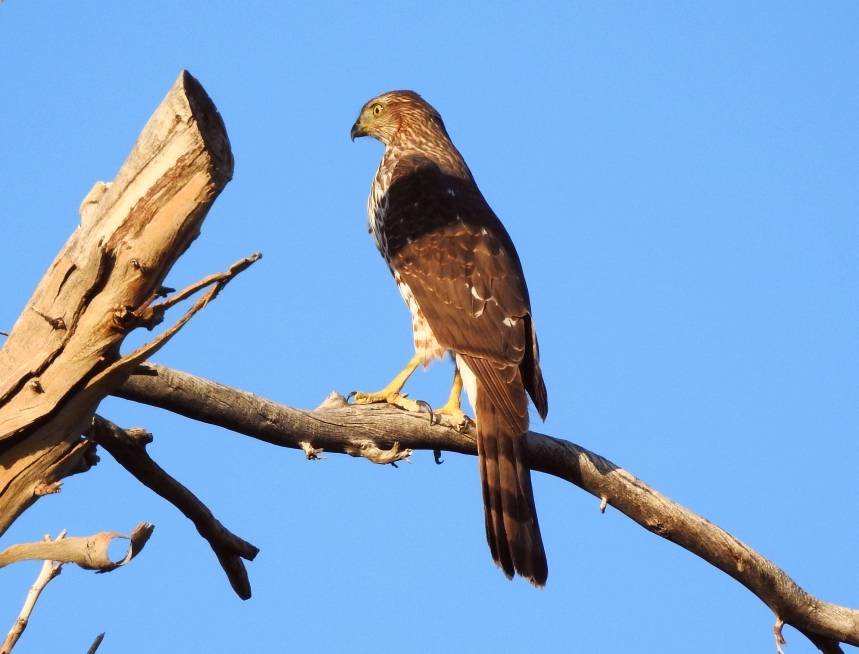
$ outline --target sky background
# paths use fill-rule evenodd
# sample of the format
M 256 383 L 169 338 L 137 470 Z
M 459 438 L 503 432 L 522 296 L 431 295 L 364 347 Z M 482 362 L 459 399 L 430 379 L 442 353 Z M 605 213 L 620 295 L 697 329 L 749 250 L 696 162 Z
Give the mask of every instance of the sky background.
M 156 361 L 300 407 L 315 407 L 329 391 L 380 388 L 412 353 L 409 316 L 366 229 L 365 201 L 383 146 L 368 139 L 350 143 L 348 131 L 363 102 L 386 89 L 414 88 L 438 108 L 484 193 L 513 236 L 527 273 L 550 398 L 549 420 L 534 427 L 596 451 L 726 529 L 781 566 L 813 595 L 859 607 L 859 446 L 859 219 L 859 38 L 859 4 L 851 2 L 626 3 L 622 2 L 490 3 L 60 2 L 8 0 L 0 5 L 0 161 L 0 331 L 11 327 L 41 275 L 77 224 L 77 206 L 96 180 L 111 180 L 139 132 L 183 67 L 199 78 L 224 116 L 236 160 L 235 177 L 213 207 L 202 234 L 166 280 L 178 288 L 259 249 L 265 254 L 157 355 Z M 545 591 L 505 579 L 492 564 L 484 536 L 476 459 L 453 454 L 439 467 L 425 451 L 397 469 L 333 454 L 322 462 L 148 407 L 109 398 L 99 411 L 124 426 L 144 426 L 156 434 L 150 451 L 160 464 L 204 499 L 226 526 L 262 549 L 249 568 L 254 598 L 237 600 L 207 545 L 183 516 L 128 475 L 105 453 L 96 469 L 66 480 L 62 494 L 41 499 L 0 540 L 0 547 L 68 529 L 71 534 L 129 530 L 141 519 L 157 524 L 153 539 L 133 565 L 104 576 L 69 567 L 46 590 L 15 652 L 84 652 L 100 630 L 108 632 L 100 652 L 348 651 L 353 652 L 772 652 L 772 613 L 728 576 L 610 509 L 601 516 L 596 499 L 563 481 L 535 473 L 535 494 L 551 571 Z M 0 571 L 0 632 L 11 626 L 39 565 L 22 563 Z M 451 364 L 442 361 L 410 382 L 407 390 L 437 406 L 446 398 Z M 815 651 L 797 632 L 787 628 L 788 654 Z

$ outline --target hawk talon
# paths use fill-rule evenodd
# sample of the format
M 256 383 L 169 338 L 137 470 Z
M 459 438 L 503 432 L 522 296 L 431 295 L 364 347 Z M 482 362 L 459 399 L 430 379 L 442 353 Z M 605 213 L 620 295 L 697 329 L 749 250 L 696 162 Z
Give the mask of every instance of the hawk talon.
M 467 433 L 469 427 L 474 426 L 474 421 L 462 411 L 459 406 L 454 406 L 446 405 L 434 412 L 437 419 L 441 416 L 447 416 L 452 424 L 451 426 L 456 429 L 459 433 Z M 438 420 L 438 423 L 441 424 L 442 420 Z
M 434 414 L 433 410 L 431 406 L 428 402 L 421 400 L 416 400 L 415 403 L 428 413 L 431 427 L 434 423 Z

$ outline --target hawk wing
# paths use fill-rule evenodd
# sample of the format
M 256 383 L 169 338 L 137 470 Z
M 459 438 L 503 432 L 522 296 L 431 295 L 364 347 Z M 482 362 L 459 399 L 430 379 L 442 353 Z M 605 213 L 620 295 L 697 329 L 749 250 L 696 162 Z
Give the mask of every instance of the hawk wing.
M 394 170 L 390 186 L 383 201 L 389 263 L 402 281 L 407 284 L 439 344 L 468 357 L 496 406 L 512 413 L 506 416 L 511 425 L 521 425 L 528 405 L 515 395 L 517 383 L 510 385 L 517 372 L 542 417 L 547 413 L 547 396 L 540 369 L 537 340 L 531 316 L 529 297 L 520 261 L 508 233 L 487 203 L 468 172 L 457 174 L 444 171 L 435 163 L 421 155 L 401 158 Z

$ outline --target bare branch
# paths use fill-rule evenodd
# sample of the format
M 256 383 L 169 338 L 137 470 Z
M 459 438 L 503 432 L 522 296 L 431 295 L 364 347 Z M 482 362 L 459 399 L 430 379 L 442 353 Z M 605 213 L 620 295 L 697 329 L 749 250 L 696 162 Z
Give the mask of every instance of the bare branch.
M 151 307 L 147 305 L 144 318 L 139 317 L 138 312 L 132 312 L 134 316 L 133 321 L 150 326 L 159 323 L 165 310 L 200 289 L 210 286 L 209 290 L 199 298 L 195 302 L 178 321 L 149 342 L 141 346 L 131 353 L 116 361 L 93 377 L 84 390 L 115 385 L 117 380 L 127 375 L 134 367 L 159 350 L 197 313 L 215 299 L 222 289 L 238 274 L 260 259 L 262 253 L 254 253 L 233 263 L 227 271 L 210 275 L 200 281 L 195 283 L 164 302 Z M 124 308 L 119 319 L 124 321 L 128 313 Z
M 823 651 L 837 651 L 838 642 L 859 645 L 859 611 L 820 600 L 808 594 L 773 563 L 719 527 L 669 499 L 603 457 L 570 442 L 534 432 L 528 432 L 528 451 L 532 468 L 569 481 L 611 505 L 648 530 L 683 547 L 739 581 L 771 608 L 779 620 L 796 628 Z M 431 425 L 423 414 L 414 414 L 384 405 L 352 406 L 332 396 L 315 411 L 296 409 L 198 377 L 147 362 L 115 392 L 117 396 L 157 406 L 191 418 L 230 429 L 276 445 L 298 449 L 321 448 L 330 453 L 360 453 L 370 442 L 378 449 L 392 449 L 395 445 L 414 450 L 445 450 L 476 455 L 475 435 L 471 426 L 463 432 L 446 423 Z
M 232 533 L 219 522 L 205 504 L 190 491 L 161 468 L 149 455 L 145 448 L 146 443 L 151 442 L 151 435 L 143 430 L 125 430 L 97 415 L 87 435 L 104 448 L 125 468 L 143 484 L 174 505 L 193 522 L 198 531 L 210 544 L 236 593 L 243 599 L 249 599 L 251 595 L 250 583 L 242 559 L 253 560 L 259 551 L 256 547 Z
M 74 563 L 82 568 L 99 572 L 109 572 L 128 563 L 142 550 L 154 530 L 154 525 L 140 522 L 128 536 L 113 532 L 100 532 L 91 536 L 62 538 L 31 543 L 13 545 L 0 552 L 0 568 L 19 561 L 30 560 L 46 560 L 64 563 Z M 108 549 L 112 541 L 117 538 L 129 540 L 129 547 L 124 557 L 118 561 L 111 560 Z
M 0 647 L 0 654 L 9 654 L 12 650 L 28 625 L 31 614 L 41 593 L 50 581 L 60 574 L 63 564 L 57 561 L 45 560 L 35 581 L 29 590 L 19 615 Z M 65 538 L 65 530 L 58 535 L 56 541 Z M 43 541 L 51 543 L 50 537 L 46 535 Z
M 50 581 L 60 574 L 64 563 L 75 563 L 81 567 L 99 572 L 109 572 L 128 563 L 142 550 L 154 530 L 154 526 L 146 523 L 139 523 L 128 537 L 114 532 L 101 532 L 91 536 L 66 538 L 65 529 L 53 541 L 46 535 L 41 542 L 13 545 L 0 553 L 0 568 L 15 562 L 27 560 L 44 560 L 40 572 L 28 593 L 21 611 L 14 624 L 0 648 L 0 654 L 9 654 L 27 627 L 31 613 L 43 590 Z M 110 560 L 107 549 L 114 538 L 128 539 L 130 544 L 125 556 L 119 561 Z M 88 651 L 95 652 L 104 636 L 103 632 L 96 639 Z
M 86 654 L 93 654 L 97 651 L 101 644 L 105 636 L 105 632 L 101 632 L 103 633 L 98 634 L 91 645 Z
M 215 287 L 209 293 L 204 301 L 203 306 L 210 301 L 237 275 L 262 258 L 262 253 L 256 252 L 236 262 L 226 271 L 212 274 L 187 287 L 164 301 L 147 309 L 154 316 L 162 315 L 166 310 L 202 289 L 211 286 Z

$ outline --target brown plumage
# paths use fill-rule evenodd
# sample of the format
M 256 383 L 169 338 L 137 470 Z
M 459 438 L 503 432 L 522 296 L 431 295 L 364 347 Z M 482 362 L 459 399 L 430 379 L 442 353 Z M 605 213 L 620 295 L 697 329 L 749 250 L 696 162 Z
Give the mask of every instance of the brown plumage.
M 384 143 L 385 152 L 373 182 L 368 203 L 370 230 L 412 314 L 415 348 L 425 364 L 449 351 L 453 354 L 476 415 L 479 463 L 485 509 L 486 533 L 492 556 L 510 578 L 516 572 L 538 586 L 546 584 L 547 566 L 534 504 L 525 437 L 528 427 L 528 394 L 544 419 L 548 408 L 528 293 L 520 261 L 508 233 L 485 200 L 464 161 L 450 139 L 438 112 L 413 91 L 394 91 L 368 101 L 352 129 L 352 137 L 370 135 Z

